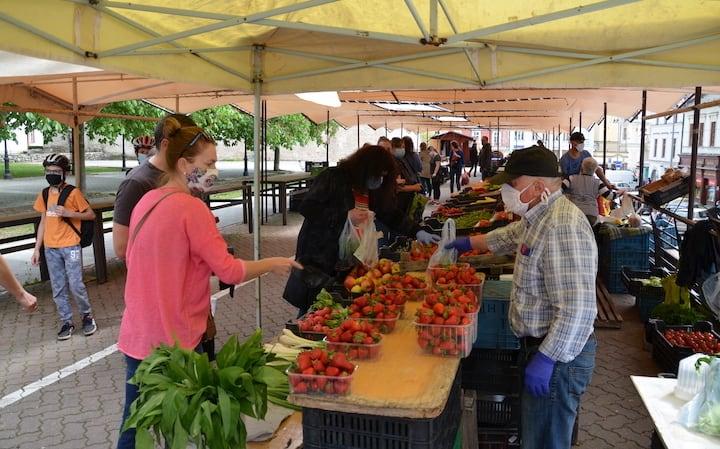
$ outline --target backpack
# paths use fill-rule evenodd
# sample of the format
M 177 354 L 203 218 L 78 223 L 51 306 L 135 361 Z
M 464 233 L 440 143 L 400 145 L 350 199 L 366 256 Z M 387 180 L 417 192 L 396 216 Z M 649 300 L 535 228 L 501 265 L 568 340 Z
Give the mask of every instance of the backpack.
M 88 247 L 93 243 L 94 235 L 94 220 L 82 220 L 80 230 L 76 228 L 70 219 L 66 217 L 62 217 L 63 219 L 80 238 L 80 243 L 81 247 Z M 59 206 L 63 206 L 68 197 L 75 187 L 75 186 L 67 184 L 60 193 L 58 198 L 57 205 Z M 47 205 L 49 193 L 49 186 L 43 189 L 42 194 L 46 209 L 47 209 Z

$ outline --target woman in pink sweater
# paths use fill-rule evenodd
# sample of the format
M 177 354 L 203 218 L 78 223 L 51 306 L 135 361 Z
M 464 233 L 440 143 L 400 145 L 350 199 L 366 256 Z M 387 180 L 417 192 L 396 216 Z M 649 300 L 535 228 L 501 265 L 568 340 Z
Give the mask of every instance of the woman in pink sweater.
M 125 290 L 125 306 L 120 329 L 118 348 L 126 356 L 128 381 L 133 375 L 142 360 L 161 344 L 171 345 L 178 343 L 182 348 L 195 349 L 200 345 L 210 311 L 210 277 L 213 272 L 225 283 L 238 284 L 271 271 L 284 274 L 293 266 L 302 268 L 299 264 L 288 258 L 269 258 L 256 261 L 245 261 L 233 258 L 227 251 L 226 243 L 216 227 L 214 218 L 204 202 L 190 194 L 208 190 L 218 176 L 215 167 L 217 157 L 215 141 L 199 127 L 183 127 L 174 119 L 167 119 L 165 134 L 169 138 L 166 159 L 168 169 L 161 182 L 162 186 L 145 194 L 134 209 L 130 221 L 126 263 L 128 269 Z M 126 398 L 123 422 L 128 416 L 131 403 L 138 397 L 137 387 L 126 383 Z M 134 428 L 121 434 L 117 448 L 135 448 Z

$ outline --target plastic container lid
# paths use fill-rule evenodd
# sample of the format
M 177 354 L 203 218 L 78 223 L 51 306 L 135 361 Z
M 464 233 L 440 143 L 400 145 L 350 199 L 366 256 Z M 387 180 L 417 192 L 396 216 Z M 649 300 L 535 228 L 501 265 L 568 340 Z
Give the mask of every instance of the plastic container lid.
M 681 360 L 678 369 L 677 383 L 674 392 L 675 396 L 683 400 L 689 401 L 699 392 L 704 388 L 705 382 L 705 377 L 708 366 L 707 364 L 701 364 L 698 370 L 695 366 L 698 359 L 708 356 L 704 354 L 695 354 Z

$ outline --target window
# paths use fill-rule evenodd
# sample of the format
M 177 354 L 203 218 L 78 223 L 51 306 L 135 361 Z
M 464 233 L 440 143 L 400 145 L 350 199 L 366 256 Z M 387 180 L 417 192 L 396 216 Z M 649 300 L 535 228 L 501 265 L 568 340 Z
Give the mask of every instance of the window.
M 709 145 L 707 145 L 711 147 L 715 146 L 716 128 L 716 122 L 714 121 L 710 123 L 710 137 Z
M 624 128 L 623 129 L 623 140 L 627 140 L 627 127 L 626 127 Z
M 678 139 L 674 138 L 672 140 L 672 153 L 670 154 L 674 154 L 677 148 L 676 146 L 677 144 L 677 140 Z M 672 160 L 671 161 L 672 163 Z
M 704 146 L 704 139 L 703 141 L 704 135 L 704 124 L 702 121 L 699 125 L 698 138 L 698 146 L 700 147 Z
M 656 139 L 655 138 L 654 143 L 653 157 L 657 157 L 658 143 L 658 139 Z
M 522 131 L 515 131 L 514 136 L 516 141 L 520 141 L 524 140 L 524 132 Z
M 662 139 L 661 157 L 664 159 L 666 155 L 666 139 Z

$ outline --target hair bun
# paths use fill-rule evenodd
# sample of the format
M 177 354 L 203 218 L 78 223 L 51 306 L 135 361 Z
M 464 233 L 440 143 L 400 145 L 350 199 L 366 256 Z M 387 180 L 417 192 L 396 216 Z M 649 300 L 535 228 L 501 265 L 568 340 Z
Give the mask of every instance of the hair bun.
M 179 121 L 173 117 L 168 117 L 164 120 L 163 135 L 167 137 L 173 137 L 182 127 Z

